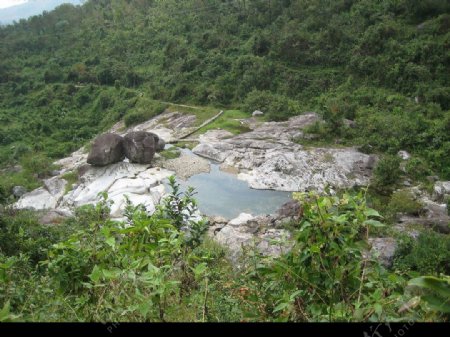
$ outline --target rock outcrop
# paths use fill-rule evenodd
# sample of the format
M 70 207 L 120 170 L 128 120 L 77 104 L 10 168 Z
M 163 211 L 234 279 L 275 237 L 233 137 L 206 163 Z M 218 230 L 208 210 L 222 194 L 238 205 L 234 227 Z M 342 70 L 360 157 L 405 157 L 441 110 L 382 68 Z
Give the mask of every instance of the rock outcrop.
M 446 201 L 446 199 L 450 198 L 450 181 L 437 181 L 435 184 L 433 194 L 433 199 L 437 201 Z
M 123 160 L 125 156 L 123 145 L 123 139 L 121 136 L 111 133 L 107 133 L 99 136 L 95 139 L 92 145 L 92 148 L 87 158 L 87 163 L 96 166 L 104 166 L 118 162 Z
M 379 259 L 382 265 L 389 268 L 392 264 L 396 249 L 397 249 L 397 243 L 395 239 L 390 237 L 381 237 L 379 238 L 369 238 L 369 243 L 371 246 L 370 252 L 374 257 Z
M 199 138 L 200 144 L 193 149 L 194 153 L 235 168 L 239 171 L 238 178 L 247 181 L 251 188 L 260 189 L 270 189 L 284 191 L 324 190 L 327 185 L 338 188 L 349 188 L 355 186 L 368 184 L 374 164 L 374 157 L 362 153 L 353 148 L 307 148 L 295 142 L 304 136 L 302 129 L 320 120 L 315 113 L 308 113 L 303 115 L 294 117 L 283 123 L 267 122 L 255 127 L 252 131 L 228 138 L 224 138 L 221 134 L 214 131 L 209 132 Z
M 415 229 L 410 229 L 417 225 L 426 227 L 445 234 L 450 234 L 450 218 L 447 203 L 445 203 L 446 198 L 448 198 L 450 190 L 450 183 L 447 187 L 449 188 L 446 193 L 446 182 L 436 181 L 432 195 L 417 186 L 404 189 L 407 191 L 413 196 L 414 200 L 418 202 L 422 207 L 418 215 L 414 216 L 402 214 L 398 217 L 398 223 L 395 227 L 401 232 L 408 234 L 413 237 L 418 237 L 415 233 Z
M 132 163 L 147 164 L 151 163 L 155 153 L 157 144 L 155 140 L 154 134 L 148 132 L 142 131 L 135 131 L 129 133 L 124 136 L 124 140 L 123 144 L 125 155 L 130 161 Z
M 56 208 L 58 204 L 61 200 L 65 192 L 65 188 L 67 184 L 67 181 L 58 177 L 53 177 L 44 181 L 44 186 L 25 194 L 14 204 L 15 208 L 19 209 L 42 210 L 52 209 Z
M 165 190 L 162 180 L 163 180 L 174 173 L 167 170 L 156 168 L 148 168 L 148 165 L 135 164 L 123 162 L 101 168 L 91 167 L 80 179 L 78 186 L 67 194 L 63 199 L 59 206 L 63 208 L 72 208 L 81 206 L 87 204 L 95 204 L 100 200 L 99 193 L 103 192 L 107 192 L 109 199 L 113 201 L 111 208 L 111 216 L 114 218 L 121 218 L 126 203 L 125 198 L 126 195 L 133 204 L 143 204 L 150 215 L 155 209 L 155 205 L 159 203 L 161 198 L 165 194 Z
M 274 228 L 274 216 L 255 216 L 245 213 L 241 213 L 238 217 L 229 221 L 217 217 L 210 219 L 214 221 L 208 233 L 217 242 L 227 248 L 228 252 L 228 256 L 233 263 L 239 265 L 239 259 L 242 255 L 244 249 L 254 249 L 263 255 L 268 256 L 277 257 L 291 249 L 293 244 L 290 233 L 284 229 Z
M 46 223 L 52 223 L 54 215 L 65 216 L 71 213 L 74 208 L 88 204 L 95 204 L 101 200 L 99 193 L 106 192 L 109 199 L 113 202 L 111 206 L 111 218 L 121 218 L 126 204 L 126 196 L 134 205 L 143 204 L 149 214 L 153 213 L 157 204 L 165 194 L 164 179 L 173 174 L 173 172 L 158 168 L 149 168 L 148 165 L 134 164 L 125 162 L 121 162 L 102 167 L 88 166 L 84 171 L 79 180 L 72 190 L 65 194 L 66 181 L 58 177 L 54 177 L 43 182 L 44 186 L 22 196 L 13 206 L 18 209 L 50 210 L 54 212 L 47 212 L 48 216 L 44 218 Z

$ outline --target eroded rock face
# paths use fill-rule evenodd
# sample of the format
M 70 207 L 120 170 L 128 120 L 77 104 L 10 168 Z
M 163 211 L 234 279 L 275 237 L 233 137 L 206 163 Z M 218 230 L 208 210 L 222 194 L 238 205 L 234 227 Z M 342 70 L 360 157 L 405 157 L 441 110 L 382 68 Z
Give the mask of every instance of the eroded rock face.
M 67 184 L 67 181 L 58 177 L 53 177 L 44 181 L 44 186 L 25 194 L 14 204 L 14 208 L 20 209 L 43 210 L 54 209 L 58 204 L 61 200 L 65 192 L 65 188 Z
M 371 246 L 371 254 L 378 258 L 381 263 L 386 267 L 390 267 L 392 264 L 396 249 L 397 249 L 397 243 L 395 239 L 390 237 L 383 237 L 381 238 L 369 238 L 369 243 Z
M 147 164 L 151 163 L 156 150 L 157 143 L 155 141 L 155 135 L 151 133 L 143 131 L 135 131 L 129 133 L 125 135 L 123 144 L 125 155 L 132 163 Z
M 441 201 L 445 201 L 446 198 L 450 198 L 450 181 L 437 181 L 435 184 L 433 194 L 433 198 L 436 200 Z
M 406 189 L 422 207 L 419 213 L 414 216 L 405 214 L 399 217 L 397 227 L 401 231 L 411 226 L 415 226 L 419 225 L 428 228 L 430 228 L 438 232 L 449 234 L 450 232 L 450 217 L 448 213 L 447 204 L 444 202 L 446 197 L 444 182 L 436 182 L 433 194 L 431 195 L 426 191 L 417 186 L 410 187 Z
M 60 205 L 62 207 L 72 208 L 81 206 L 87 204 L 95 204 L 100 200 L 99 195 L 100 192 L 107 192 L 109 199 L 113 201 L 111 208 L 111 216 L 114 218 L 120 218 L 126 205 L 125 195 L 134 205 L 143 204 L 149 214 L 153 213 L 155 207 L 160 201 L 165 192 L 164 185 L 161 181 L 174 173 L 167 170 L 156 168 L 148 168 L 148 165 L 135 164 L 123 162 L 100 168 L 92 167 L 81 177 L 78 186 L 64 197 Z
M 125 158 L 123 143 L 123 139 L 121 136 L 111 133 L 107 133 L 97 137 L 94 141 L 90 152 L 87 158 L 87 162 L 92 165 L 97 166 L 104 166 L 121 161 Z
M 44 186 L 22 196 L 13 206 L 18 209 L 50 210 L 43 219 L 44 223 L 60 222 L 60 218 L 71 214 L 74 208 L 88 204 L 97 204 L 101 199 L 98 193 L 107 192 L 109 200 L 113 202 L 111 206 L 111 217 L 117 219 L 122 218 L 126 202 L 125 195 L 134 205 L 143 204 L 150 215 L 166 192 L 162 181 L 174 172 L 158 168 L 149 168 L 148 165 L 135 164 L 124 162 L 120 162 L 103 167 L 89 166 L 81 166 L 85 170 L 72 190 L 65 194 L 65 190 L 67 182 L 63 179 L 56 177 L 44 181 Z
M 277 257 L 284 253 L 287 253 L 291 248 L 293 244 L 290 233 L 284 229 L 271 228 L 273 222 L 271 216 L 256 216 L 246 213 L 241 213 L 239 216 L 225 223 L 220 223 L 226 220 L 221 218 L 218 223 L 216 220 L 208 234 L 218 243 L 227 248 L 228 252 L 228 256 L 233 263 L 238 263 L 239 259 L 242 255 L 243 249 L 252 247 L 264 255 L 269 256 Z
M 327 185 L 339 188 L 347 188 L 368 185 L 375 158 L 362 153 L 353 148 L 305 148 L 295 141 L 303 137 L 302 129 L 307 126 L 320 120 L 315 113 L 308 113 L 303 115 L 294 117 L 285 122 L 280 123 L 270 122 L 255 127 L 253 131 L 245 133 L 229 138 L 220 138 L 214 134 L 209 132 L 199 138 L 200 143 L 192 150 L 196 154 L 214 160 L 230 167 L 234 167 L 239 171 L 238 178 L 247 181 L 252 189 L 270 189 L 282 191 L 301 191 L 310 190 L 323 191 Z

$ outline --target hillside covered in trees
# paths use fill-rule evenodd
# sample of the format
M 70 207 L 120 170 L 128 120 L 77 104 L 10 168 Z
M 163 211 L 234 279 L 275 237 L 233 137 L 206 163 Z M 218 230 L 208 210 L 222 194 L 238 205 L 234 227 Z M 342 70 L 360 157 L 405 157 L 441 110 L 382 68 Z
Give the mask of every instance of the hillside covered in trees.
M 413 238 L 398 234 L 399 249 L 389 269 L 362 254 L 370 235 L 390 235 L 398 212 L 420 217 L 424 207 L 407 191 L 395 189 L 416 184 L 431 196 L 436 181 L 450 180 L 450 2 L 438 0 L 88 0 L 83 6 L 63 5 L 51 11 L 0 29 L 0 205 L 16 202 L 12 189 L 18 185 L 32 191 L 54 168 L 51 163 L 88 144 L 97 135 L 123 119 L 126 127 L 145 121 L 163 112 L 171 103 L 188 104 L 205 120 L 221 109 L 234 118 L 235 133 L 249 131 L 236 120 L 251 116 L 254 110 L 264 111 L 263 121 L 281 121 L 314 110 L 323 119 L 302 130 L 310 136 L 296 141 L 304 146 L 347 147 L 380 157 L 369 189 L 336 192 L 336 196 L 294 192 L 293 198 L 301 204 L 301 217 L 286 225 L 294 239 L 290 253 L 277 258 L 266 258 L 250 250 L 244 253 L 243 268 L 238 273 L 222 248 L 203 235 L 208 225 L 199 220 L 187 236 L 181 213 L 194 204 L 192 190 L 182 194 L 174 178 L 169 181 L 173 193 L 149 216 L 138 205 L 127 204 L 124 227 L 111 219 L 107 195 L 96 205 L 84 205 L 56 226 L 43 226 L 32 212 L 0 207 L 0 321 L 20 320 L 37 321 L 367 321 L 448 321 L 450 241 L 446 226 L 441 234 L 424 228 Z M 444 190 L 434 201 L 448 211 L 450 199 Z M 75 170 L 62 177 L 69 182 L 77 182 Z M 402 163 L 398 151 L 407 151 L 412 157 Z M 416 286 L 416 292 L 407 290 L 408 285 Z M 210 128 L 225 122 L 220 118 Z M 161 154 L 176 157 L 176 151 Z M 176 213 L 172 201 L 180 206 Z
M 416 156 L 420 170 L 450 178 L 449 147 L 449 4 L 445 1 L 386 0 L 377 2 L 368 0 L 310 1 L 305 0 L 205 1 L 93 1 L 79 7 L 64 5 L 51 12 L 0 29 L 0 97 L 1 101 L 0 156 L 2 163 L 10 163 L 26 153 L 39 151 L 53 158 L 62 156 L 77 148 L 98 132 L 121 118 L 142 108 L 146 99 L 240 108 L 248 112 L 259 109 L 267 112 L 272 120 L 279 120 L 311 110 L 321 113 L 328 122 L 329 129 L 316 131 L 341 142 L 358 144 L 367 151 L 393 153 L 401 149 L 410 151 Z M 354 128 L 346 128 L 343 118 L 355 121 Z
M 12 24 L 19 21 L 19 20 L 29 18 L 30 16 L 42 14 L 45 11 L 50 11 L 60 5 L 64 3 L 70 3 L 76 5 L 82 4 L 84 0 L 20 0 L 14 2 L 8 6 L 4 5 L 0 7 L 0 25 Z

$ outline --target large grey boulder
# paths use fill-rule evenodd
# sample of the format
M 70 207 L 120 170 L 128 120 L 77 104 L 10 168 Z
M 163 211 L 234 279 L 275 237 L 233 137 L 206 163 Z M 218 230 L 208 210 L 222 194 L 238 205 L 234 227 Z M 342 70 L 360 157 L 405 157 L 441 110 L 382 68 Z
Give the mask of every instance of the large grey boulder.
M 292 200 L 287 202 L 280 207 L 277 212 L 280 219 L 289 218 L 299 218 L 301 213 L 301 206 L 298 201 L 294 200 Z
M 87 159 L 88 163 L 95 166 L 104 166 L 124 160 L 123 138 L 118 135 L 110 133 L 106 133 L 99 136 L 94 140 L 92 147 Z
M 135 131 L 131 132 L 124 136 L 124 143 L 123 143 L 125 155 L 132 163 L 149 164 L 152 160 L 154 156 L 156 150 L 157 142 L 155 142 L 155 134 L 143 131 Z

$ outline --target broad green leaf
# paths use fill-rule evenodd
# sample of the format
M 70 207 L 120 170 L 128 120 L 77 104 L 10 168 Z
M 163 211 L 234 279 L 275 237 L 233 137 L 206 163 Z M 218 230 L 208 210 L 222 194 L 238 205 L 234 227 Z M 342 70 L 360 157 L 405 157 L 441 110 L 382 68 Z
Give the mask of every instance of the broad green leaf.
M 95 283 L 97 283 L 99 281 L 102 274 L 102 272 L 100 268 L 96 265 L 95 265 L 90 275 L 89 276 L 91 280 Z
M 114 237 L 109 237 L 106 241 L 107 244 L 114 249 L 115 249 L 115 246 L 116 242 Z
M 104 269 L 102 270 L 103 276 L 107 279 L 114 279 L 118 277 L 123 272 L 120 269 L 116 268 L 115 269 L 107 270 L 109 269 Z
M 365 225 L 368 225 L 374 227 L 384 227 L 386 226 L 382 223 L 376 220 L 369 219 L 364 222 Z
M 377 217 L 382 218 L 382 217 L 379 213 L 379 212 L 375 210 L 370 208 L 366 208 L 364 211 L 364 215 L 366 215 L 368 217 Z
M 313 253 L 320 253 L 320 247 L 317 245 L 313 245 L 312 247 L 311 245 L 310 251 Z
M 382 314 L 383 310 L 383 308 L 381 304 L 380 303 L 376 303 L 374 306 L 375 313 L 379 316 Z
M 410 280 L 407 285 L 419 286 L 418 287 L 435 291 L 440 295 L 450 300 L 450 285 L 447 280 L 438 278 L 433 276 L 423 276 Z
M 10 312 L 10 301 L 8 300 L 4 305 L 2 309 L 0 311 L 0 322 L 4 322 L 9 318 Z
M 422 297 L 422 299 L 426 301 L 430 307 L 434 310 L 445 313 L 450 313 L 450 302 L 449 304 L 450 299 L 444 299 L 437 296 L 427 295 Z
M 207 268 L 207 264 L 205 263 L 200 263 L 194 268 L 192 268 L 193 271 L 196 277 L 202 276 L 201 275 L 205 272 Z
M 273 313 L 275 313 L 281 311 L 285 309 L 289 306 L 289 303 L 284 302 L 279 304 L 274 308 Z

